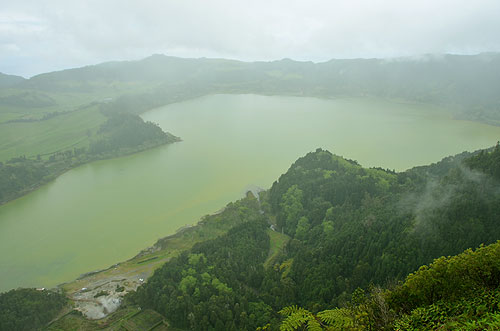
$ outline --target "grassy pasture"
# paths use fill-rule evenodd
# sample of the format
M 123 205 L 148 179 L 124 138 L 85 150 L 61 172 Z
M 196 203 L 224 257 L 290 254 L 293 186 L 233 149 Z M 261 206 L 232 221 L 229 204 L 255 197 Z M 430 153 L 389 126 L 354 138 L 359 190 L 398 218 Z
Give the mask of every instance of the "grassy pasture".
M 13 120 L 42 119 L 45 115 L 56 112 L 68 112 L 84 108 L 92 103 L 105 101 L 107 94 L 70 93 L 55 93 L 16 89 L 0 89 L 0 123 Z
M 84 147 L 88 146 L 89 140 L 89 133 L 95 133 L 101 124 L 105 122 L 106 118 L 99 111 L 98 106 L 92 106 L 92 107 L 76 111 L 66 113 L 43 121 L 31 122 L 0 123 L 0 161 L 4 161 L 10 158 L 22 155 L 26 155 L 26 157 L 35 157 L 39 154 L 41 155 L 48 154 L 77 147 Z

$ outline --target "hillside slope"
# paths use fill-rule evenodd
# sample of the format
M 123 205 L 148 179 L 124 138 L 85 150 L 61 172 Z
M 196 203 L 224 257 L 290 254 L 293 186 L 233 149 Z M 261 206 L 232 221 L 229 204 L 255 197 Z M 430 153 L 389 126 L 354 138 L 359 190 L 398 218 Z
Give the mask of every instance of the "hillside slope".
M 443 255 L 455 255 L 470 247 L 493 243 L 499 238 L 500 193 L 498 183 L 488 171 L 480 172 L 481 165 L 492 163 L 500 153 L 500 146 L 477 154 L 464 153 L 429 166 L 416 168 L 400 173 L 377 169 L 369 169 L 320 149 L 301 158 L 266 192 L 261 194 L 262 207 L 268 220 L 276 220 L 275 228 L 292 237 L 272 266 L 262 267 L 268 246 L 265 232 L 258 223 L 246 224 L 255 234 L 245 236 L 246 230 L 234 228 L 229 235 L 196 247 L 178 260 L 169 262 L 130 298 L 138 304 L 162 312 L 174 326 L 184 328 L 230 330 L 254 329 L 264 320 L 271 321 L 271 327 L 278 327 L 279 316 L 275 313 L 285 306 L 298 305 L 315 312 L 349 304 L 353 292 L 358 288 L 369 289 L 370 284 L 385 285 L 405 278 L 407 274 Z M 250 256 L 240 256 L 232 247 L 241 247 L 241 252 Z M 214 277 L 218 280 L 210 286 L 204 284 Z M 243 260 L 248 262 L 244 265 L 237 265 Z
M 54 92 L 83 92 L 94 93 L 105 91 L 111 92 L 119 90 L 126 94 L 157 99 L 155 106 L 212 93 L 243 93 L 300 95 L 322 97 L 357 96 L 372 96 L 448 106 L 457 117 L 500 125 L 500 97 L 496 88 L 500 83 L 500 54 L 486 53 L 477 55 L 429 55 L 418 58 L 378 59 L 359 59 L 333 60 L 322 63 L 300 62 L 287 59 L 269 62 L 245 62 L 221 59 L 188 59 L 157 55 L 138 61 L 110 62 L 97 65 L 37 75 L 23 82 L 19 87 Z
M 26 79 L 20 76 L 10 75 L 9 75 L 2 73 L 0 73 L 0 88 L 7 88 L 17 86 L 15 85 L 19 84 L 25 80 Z

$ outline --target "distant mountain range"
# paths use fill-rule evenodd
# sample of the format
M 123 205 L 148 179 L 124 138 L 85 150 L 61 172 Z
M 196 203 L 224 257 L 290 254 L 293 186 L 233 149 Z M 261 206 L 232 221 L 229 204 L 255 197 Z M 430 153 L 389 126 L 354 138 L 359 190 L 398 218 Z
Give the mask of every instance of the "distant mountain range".
M 136 95 L 140 93 L 163 95 L 161 102 L 171 102 L 211 93 L 245 93 L 294 95 L 332 98 L 346 96 L 369 96 L 398 99 L 405 101 L 425 103 L 450 107 L 457 118 L 470 119 L 500 125 L 500 53 L 484 53 L 477 55 L 429 55 L 416 58 L 380 59 L 358 59 L 332 60 L 324 63 L 302 62 L 287 59 L 269 62 L 243 62 L 234 60 L 201 58 L 197 59 L 178 58 L 162 55 L 154 55 L 139 61 L 110 62 L 79 68 L 41 74 L 26 80 L 15 76 L 0 76 L 0 86 L 14 86 L 25 89 L 35 89 L 49 92 L 92 92 L 118 87 Z

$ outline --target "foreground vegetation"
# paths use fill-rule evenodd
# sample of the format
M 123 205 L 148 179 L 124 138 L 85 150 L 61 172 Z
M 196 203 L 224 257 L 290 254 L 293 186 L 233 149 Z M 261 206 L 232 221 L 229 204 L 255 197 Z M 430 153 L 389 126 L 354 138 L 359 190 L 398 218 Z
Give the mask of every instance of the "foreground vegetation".
M 500 264 L 500 242 L 487 246 L 483 246 L 474 252 L 470 249 L 456 256 L 438 258 L 428 266 L 423 266 L 417 271 L 409 275 L 403 283 L 388 290 L 383 290 L 378 287 L 371 287 L 370 292 L 366 293 L 361 289 L 357 289 L 347 307 L 313 313 L 297 306 L 286 307 L 279 312 L 285 317 L 280 326 L 280 330 L 289 331 L 300 329 L 315 330 L 476 330 L 500 330 Z

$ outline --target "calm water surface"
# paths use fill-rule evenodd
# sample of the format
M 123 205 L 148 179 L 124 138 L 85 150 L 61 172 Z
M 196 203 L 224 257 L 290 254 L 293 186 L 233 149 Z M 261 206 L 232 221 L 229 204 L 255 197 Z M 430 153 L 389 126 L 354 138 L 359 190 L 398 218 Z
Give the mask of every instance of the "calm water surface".
M 441 109 L 426 106 L 397 103 L 373 99 L 348 99 L 330 100 L 289 97 L 268 97 L 252 95 L 213 95 L 160 108 L 144 114 L 143 119 L 158 123 L 162 128 L 181 137 L 184 141 L 126 157 L 92 163 L 67 172 L 53 182 L 26 196 L 0 207 L 0 291 L 21 286 L 52 286 L 75 278 L 82 273 L 106 267 L 131 257 L 143 248 L 152 244 L 159 238 L 171 234 L 183 225 L 195 223 L 201 216 L 216 211 L 232 200 L 238 199 L 253 184 L 267 189 L 297 158 L 319 147 L 358 161 L 365 166 L 378 166 L 399 170 L 436 161 L 447 155 L 494 145 L 500 138 L 500 128 L 471 122 L 453 120 Z

